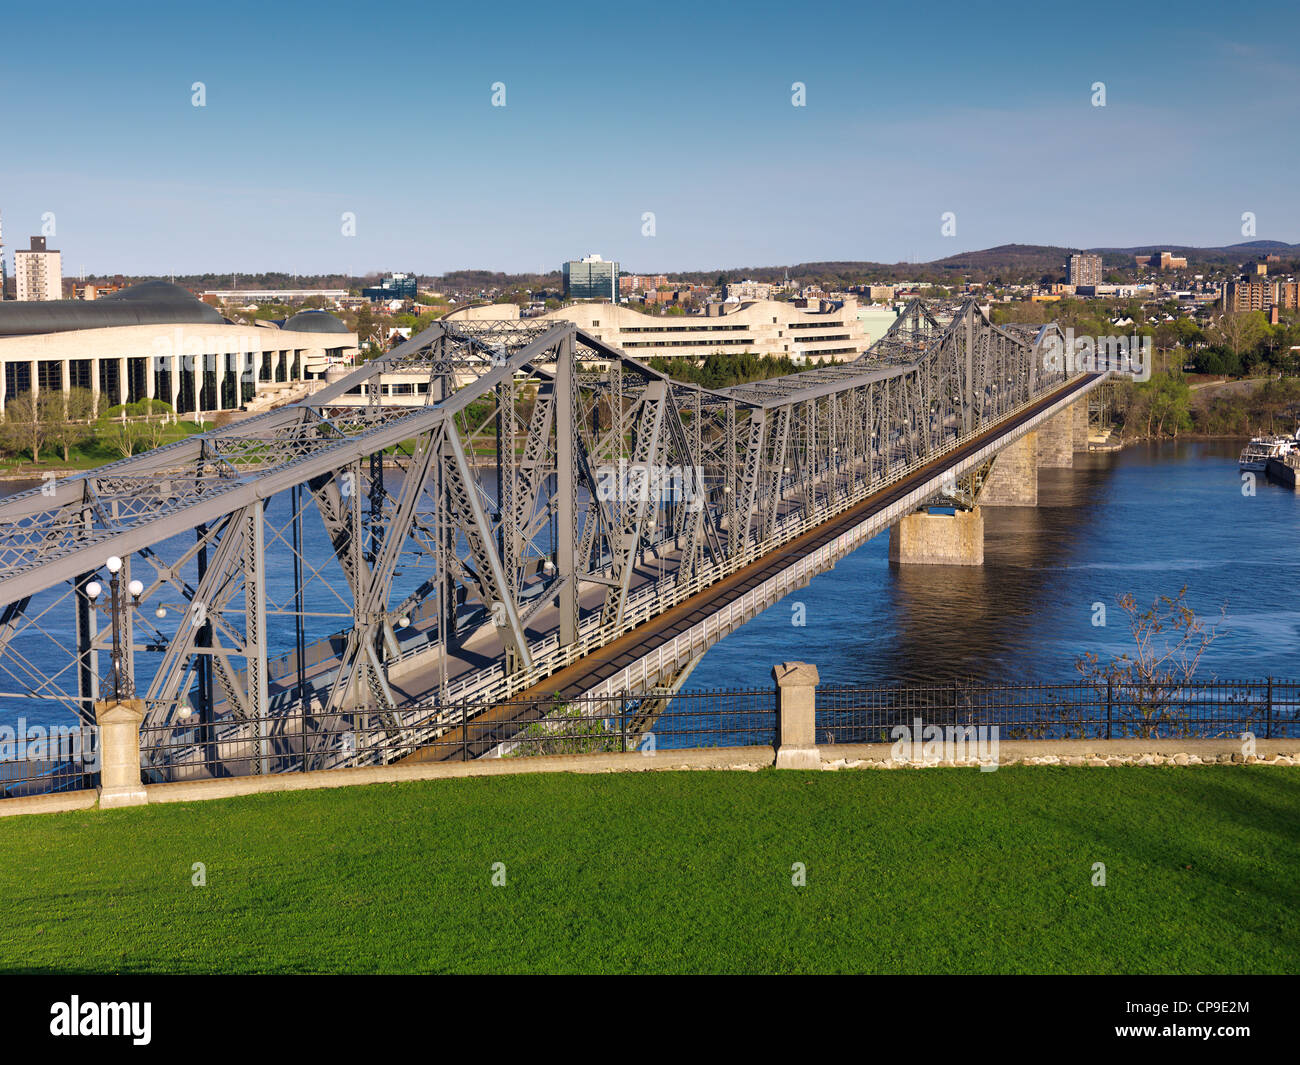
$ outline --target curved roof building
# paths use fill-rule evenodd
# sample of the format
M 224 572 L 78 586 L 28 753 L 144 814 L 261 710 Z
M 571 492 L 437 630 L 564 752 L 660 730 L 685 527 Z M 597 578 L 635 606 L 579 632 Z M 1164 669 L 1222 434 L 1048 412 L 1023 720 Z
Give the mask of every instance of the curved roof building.
M 294 314 L 277 329 L 270 323 L 234 324 L 183 288 L 162 281 L 145 282 L 92 301 L 0 302 L 0 415 L 14 396 L 83 388 L 100 395 L 103 407 L 159 398 L 179 413 L 219 411 L 283 401 L 284 396 L 301 393 L 337 365 L 350 365 L 359 341 L 343 322 L 326 312 L 306 311 Z
M 281 326 L 282 330 L 309 333 L 345 334 L 349 332 L 345 323 L 335 316 L 323 310 L 303 310 L 289 317 Z
M 164 325 L 229 324 L 214 308 L 206 304 L 181 287 L 161 281 L 151 281 L 127 288 L 93 301 L 67 300 L 36 302 L 7 301 L 0 303 L 0 336 L 25 336 L 119 326 Z

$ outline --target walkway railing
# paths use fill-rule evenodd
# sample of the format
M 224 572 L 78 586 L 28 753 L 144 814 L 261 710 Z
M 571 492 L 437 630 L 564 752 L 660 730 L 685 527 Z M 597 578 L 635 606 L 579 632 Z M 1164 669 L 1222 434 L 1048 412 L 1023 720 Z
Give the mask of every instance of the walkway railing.
M 1226 738 L 1251 733 L 1260 739 L 1300 738 L 1300 682 L 1267 678 L 1248 681 L 1211 680 L 1174 683 L 1084 681 L 1050 684 L 953 684 L 904 687 L 820 688 L 817 693 L 816 731 L 818 743 L 892 742 L 891 731 L 896 725 L 959 725 L 998 726 L 1003 739 Z

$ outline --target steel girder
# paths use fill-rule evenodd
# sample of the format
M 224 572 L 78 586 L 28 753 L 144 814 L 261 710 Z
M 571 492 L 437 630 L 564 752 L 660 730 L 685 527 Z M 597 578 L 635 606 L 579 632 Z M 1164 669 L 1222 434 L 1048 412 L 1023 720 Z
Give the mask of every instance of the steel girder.
M 861 359 L 716 391 L 676 382 L 566 322 L 542 321 L 439 324 L 298 404 L 62 481 L 50 493 L 28 492 L 0 503 L 0 702 L 27 693 L 90 716 L 109 631 L 84 591 L 110 552 L 151 579 L 130 617 L 134 672 L 156 732 L 199 718 L 203 737 L 237 731 L 252 771 L 276 771 L 280 740 L 266 722 L 301 713 L 301 754 L 337 765 L 341 725 L 380 736 L 388 752 L 406 744 L 402 707 L 415 699 L 443 699 L 487 660 L 528 671 L 544 648 L 569 646 L 591 630 L 615 635 L 626 623 L 633 597 L 643 616 L 662 586 L 683 587 L 706 565 L 719 573 L 767 550 L 800 523 L 816 522 L 899 468 L 987 425 L 1065 378 L 1042 369 L 1039 347 L 1046 334 L 996 328 L 973 301 L 940 309 L 916 301 Z M 428 383 L 426 406 L 393 408 L 380 404 L 379 378 L 391 374 L 416 376 Z M 69 618 L 53 635 L 58 654 L 43 661 L 31 649 L 61 611 Z M 151 767 L 162 773 L 170 756 L 159 741 L 149 753 Z M 368 395 L 363 406 L 340 405 L 360 389 Z

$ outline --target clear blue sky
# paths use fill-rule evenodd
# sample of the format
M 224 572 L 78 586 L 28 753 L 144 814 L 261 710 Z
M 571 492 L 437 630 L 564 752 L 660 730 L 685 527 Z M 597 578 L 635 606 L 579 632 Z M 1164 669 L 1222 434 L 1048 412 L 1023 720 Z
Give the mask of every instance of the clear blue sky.
M 1245 210 L 1257 214 L 1259 239 L 1300 240 L 1300 68 L 1294 50 L 1300 16 L 1290 5 L 961 3 L 619 4 L 584 4 L 105 4 L 9 5 L 0 18 L 0 207 L 10 254 L 54 211 L 65 273 L 225 271 L 542 270 L 592 251 L 637 270 L 706 269 L 819 260 L 920 260 L 1013 241 L 1085 246 L 1237 243 Z M 491 107 L 492 83 L 506 84 L 506 108 Z M 206 107 L 191 106 L 193 82 L 206 83 Z M 791 106 L 793 82 L 806 83 L 806 107 Z M 1090 105 L 1095 81 L 1105 82 L 1107 107 Z M 341 235 L 342 213 L 356 214 L 356 237 Z M 956 213 L 956 236 L 940 235 L 945 211 Z M 655 212 L 656 235 L 641 236 L 645 211 Z

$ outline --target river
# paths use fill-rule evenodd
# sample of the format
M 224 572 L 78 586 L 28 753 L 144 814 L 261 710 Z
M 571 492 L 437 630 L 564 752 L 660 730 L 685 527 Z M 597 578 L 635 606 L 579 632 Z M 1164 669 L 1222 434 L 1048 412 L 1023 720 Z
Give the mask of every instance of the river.
M 1200 660 L 1199 679 L 1298 678 L 1295 657 L 1300 647 L 1300 494 L 1259 477 L 1254 495 L 1245 495 L 1236 460 L 1241 444 L 1227 439 L 1139 445 L 1119 452 L 1075 454 L 1075 468 L 1039 470 L 1039 505 L 1034 508 L 984 508 L 986 538 L 984 567 L 890 566 L 887 535 L 880 535 L 801 590 L 768 610 L 706 653 L 690 679 L 690 687 L 767 687 L 772 663 L 796 658 L 817 664 L 823 684 L 861 685 L 987 681 L 1067 681 L 1079 678 L 1074 662 L 1087 651 L 1109 658 L 1135 648 L 1127 620 L 1115 600 L 1128 591 L 1144 606 L 1185 586 L 1191 607 L 1221 632 Z M 1104 627 L 1093 624 L 1098 602 L 1106 607 Z M 800 602 L 805 625 L 795 626 Z

